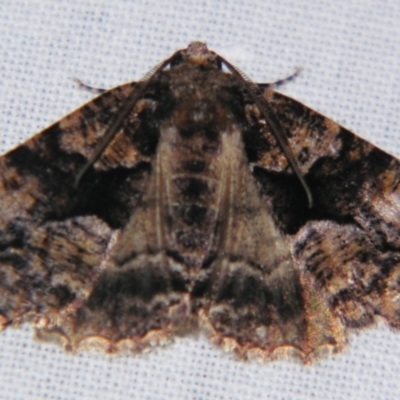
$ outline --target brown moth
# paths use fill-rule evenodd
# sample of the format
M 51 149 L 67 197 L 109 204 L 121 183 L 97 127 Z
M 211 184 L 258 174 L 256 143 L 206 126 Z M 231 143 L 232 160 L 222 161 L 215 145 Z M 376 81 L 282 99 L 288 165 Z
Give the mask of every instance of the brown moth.
M 351 329 L 366 327 L 382 316 L 391 327 L 400 329 L 400 162 L 329 119 L 262 84 L 251 83 L 244 74 L 198 41 L 169 57 L 138 83 L 128 83 L 106 92 L 0 158 L 0 320 L 3 328 L 29 321 L 36 324 L 39 336 L 60 341 L 71 350 L 94 344 L 111 352 L 122 349 L 139 350 L 179 335 L 202 330 L 215 342 L 243 357 L 253 356 L 267 359 L 288 353 L 297 355 L 306 363 L 325 350 L 341 350 Z

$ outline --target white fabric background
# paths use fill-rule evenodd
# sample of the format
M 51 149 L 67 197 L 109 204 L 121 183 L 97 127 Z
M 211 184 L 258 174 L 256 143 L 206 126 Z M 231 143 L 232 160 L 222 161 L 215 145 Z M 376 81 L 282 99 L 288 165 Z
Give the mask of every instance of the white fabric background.
M 294 0 L 279 1 L 274 0 L 246 1 L 237 0 L 95 1 L 29 1 L 1 0 L 0 8 L 0 151 L 6 151 L 90 99 L 91 95 L 76 88 L 71 78 L 76 77 L 93 86 L 108 87 L 137 79 L 158 62 L 194 39 L 202 39 L 257 81 L 272 81 L 292 73 L 297 65 L 305 68 L 302 76 L 284 88 L 284 92 L 327 115 L 395 155 L 400 156 L 399 116 L 400 112 L 400 1 L 334 0 L 330 1 Z M 400 333 L 392 332 L 383 324 L 352 336 L 344 353 L 325 359 L 306 367 L 293 360 L 285 360 L 264 364 L 240 361 L 216 348 L 203 338 L 180 339 L 170 346 L 139 356 L 111 356 L 89 353 L 67 354 L 56 346 L 35 342 L 30 326 L 0 332 L 0 399 L 11 399 L 297 399 L 394 399 L 400 396 Z

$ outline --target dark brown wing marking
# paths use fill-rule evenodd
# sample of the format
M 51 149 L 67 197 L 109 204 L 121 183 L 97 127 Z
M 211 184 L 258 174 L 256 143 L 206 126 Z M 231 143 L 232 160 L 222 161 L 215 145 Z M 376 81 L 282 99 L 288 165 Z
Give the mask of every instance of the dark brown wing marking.
M 310 286 L 310 277 L 306 274 L 301 274 L 292 256 L 289 242 L 277 227 L 270 209 L 260 196 L 259 190 L 248 166 L 240 130 L 235 126 L 231 133 L 223 138 L 223 151 L 226 168 L 221 205 L 221 218 L 223 222 L 219 228 L 218 258 L 210 265 L 208 293 L 201 314 L 202 321 L 210 331 L 214 341 L 244 356 L 257 356 L 263 358 L 271 358 L 290 349 L 305 360 L 309 359 L 318 348 L 325 347 L 341 348 L 344 341 L 343 330 L 340 323 L 336 322 L 331 313 L 318 304 L 321 300 L 320 293 Z
M 269 202 L 273 204 L 275 218 L 291 242 L 293 255 L 302 272 L 311 277 L 313 287 L 320 288 L 326 309 L 331 309 L 334 315 L 348 328 L 360 328 L 375 322 L 377 315 L 385 318 L 392 327 L 400 328 L 400 162 L 391 156 L 330 120 L 300 103 L 281 94 L 266 91 L 265 96 L 281 121 L 292 135 L 289 140 L 300 167 L 312 192 L 315 204 L 312 210 L 307 210 L 302 200 L 297 199 L 293 193 L 292 181 L 283 156 L 273 148 L 262 153 L 256 163 L 263 170 L 256 170 L 256 175 Z M 267 142 L 273 139 L 266 131 Z
M 133 84 L 128 84 L 105 93 L 0 158 L 0 185 L 1 201 L 0 224 L 0 263 L 0 310 L 3 325 L 44 317 L 55 325 L 65 310 L 77 304 L 86 297 L 101 270 L 101 265 L 107 254 L 107 247 L 114 230 L 125 225 L 133 208 L 138 202 L 143 191 L 143 183 L 149 171 L 143 142 L 137 147 L 137 136 L 143 135 L 138 119 L 134 114 L 126 123 L 97 164 L 89 171 L 77 191 L 73 187 L 75 176 L 85 163 L 99 136 L 123 99 L 133 90 Z

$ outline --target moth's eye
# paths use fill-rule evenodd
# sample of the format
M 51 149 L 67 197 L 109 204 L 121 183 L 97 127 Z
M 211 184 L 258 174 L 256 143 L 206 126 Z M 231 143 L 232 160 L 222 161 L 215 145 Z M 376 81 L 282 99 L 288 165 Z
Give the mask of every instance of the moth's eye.
M 178 53 L 171 61 L 169 65 L 170 65 L 170 68 L 173 68 L 179 65 L 184 61 L 184 57 L 183 57 L 182 53 Z

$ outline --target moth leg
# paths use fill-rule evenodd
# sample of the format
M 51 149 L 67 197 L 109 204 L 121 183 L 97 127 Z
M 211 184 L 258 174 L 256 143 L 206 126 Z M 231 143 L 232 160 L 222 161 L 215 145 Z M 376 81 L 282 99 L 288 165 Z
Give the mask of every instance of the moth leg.
M 297 67 L 294 73 L 285 78 L 269 83 L 259 83 L 257 84 L 260 89 L 272 89 L 285 85 L 285 84 L 294 80 L 300 75 L 302 71 L 302 67 Z
M 108 90 L 106 89 L 100 88 L 96 88 L 85 84 L 80 80 L 78 78 L 74 78 L 74 81 L 77 85 L 80 88 L 94 94 L 99 94 L 103 93 Z

